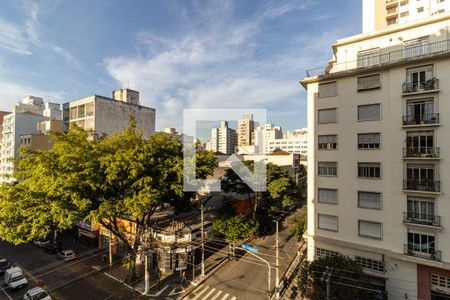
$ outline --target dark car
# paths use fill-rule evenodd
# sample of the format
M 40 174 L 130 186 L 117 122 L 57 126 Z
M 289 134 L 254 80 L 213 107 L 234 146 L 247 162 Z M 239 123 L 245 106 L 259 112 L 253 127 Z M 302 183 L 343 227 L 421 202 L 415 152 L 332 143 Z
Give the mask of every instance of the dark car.
M 8 261 L 5 259 L 0 259 L 0 275 L 2 275 L 6 272 L 4 271 L 12 267 L 12 264 Z
M 55 254 L 61 251 L 61 247 L 56 246 L 52 244 L 48 244 L 43 247 L 44 251 L 50 254 Z

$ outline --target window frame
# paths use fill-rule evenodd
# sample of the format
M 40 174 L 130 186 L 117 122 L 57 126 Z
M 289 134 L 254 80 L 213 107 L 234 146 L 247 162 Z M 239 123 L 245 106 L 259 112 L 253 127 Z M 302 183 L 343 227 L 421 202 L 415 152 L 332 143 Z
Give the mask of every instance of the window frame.
M 334 215 L 324 214 L 318 213 L 317 216 L 317 228 L 321 230 L 325 230 L 333 232 L 339 232 L 339 216 Z M 336 229 L 322 228 L 320 226 L 320 216 L 335 217 L 336 219 Z
M 338 162 L 334 161 L 318 161 L 317 164 L 317 176 L 320 177 L 338 177 Z M 335 175 L 321 175 L 320 172 L 320 164 L 323 163 L 329 163 L 327 164 L 334 163 L 335 165 L 335 171 L 336 169 Z M 328 167 L 326 168 L 330 168 L 332 167 Z M 328 171 L 327 174 L 329 174 Z
M 378 240 L 382 240 L 383 238 L 383 223 L 379 222 L 366 220 L 358 219 L 358 236 L 361 237 L 373 239 Z M 374 224 L 379 224 L 380 226 L 380 237 L 376 237 L 368 235 L 361 234 L 361 224 L 362 222 Z
M 382 179 L 382 174 L 381 163 L 379 162 L 357 162 L 357 178 L 360 179 L 371 179 L 378 180 Z M 360 173 L 360 164 L 377 164 L 379 169 L 379 177 L 375 177 L 361 176 Z M 370 169 L 369 171 L 368 173 L 370 173 Z M 370 168 L 370 166 L 368 167 Z
M 317 138 L 318 146 L 318 150 L 321 151 L 330 151 L 337 150 L 338 148 L 338 135 L 336 134 L 326 134 L 322 135 L 318 135 L 318 140 Z M 321 137 L 331 137 L 329 136 L 334 136 L 336 140 L 334 149 L 331 147 L 321 148 L 321 145 L 333 145 L 333 143 L 320 143 L 320 141 L 319 141 Z
M 328 108 L 318 109 L 317 112 L 317 124 L 321 125 L 324 124 L 333 124 L 338 123 L 338 111 L 337 107 L 333 107 L 335 108 Z M 329 122 L 320 122 L 320 112 L 323 111 L 330 111 L 333 110 L 335 111 L 335 121 Z
M 381 210 L 383 209 L 383 196 L 382 192 L 378 192 L 368 191 L 358 190 L 357 193 L 357 207 L 362 209 Z M 377 194 L 380 196 L 379 199 L 379 207 L 376 208 L 374 207 L 361 206 L 360 201 L 360 194 L 363 194 L 361 193 L 373 194 Z
M 381 104 L 379 101 L 378 103 L 362 104 L 357 106 L 357 121 L 360 122 L 364 122 L 381 121 L 382 119 L 382 109 Z M 378 105 L 379 109 L 379 118 L 377 119 L 360 119 L 360 113 L 359 109 L 363 107 L 373 106 L 377 105 Z
M 357 77 L 357 92 L 363 92 L 370 91 L 379 90 L 382 88 L 381 83 L 381 73 L 377 73 L 377 74 L 366 75 Z M 365 78 L 373 77 L 374 76 L 378 76 L 378 81 L 379 85 L 377 87 L 365 88 L 360 88 L 360 79 Z
M 318 203 L 334 205 L 338 205 L 339 201 L 338 196 L 338 189 L 328 188 L 318 188 L 317 193 L 317 201 Z M 323 201 L 319 200 L 321 199 L 319 195 L 321 190 L 335 191 L 336 195 L 335 200 L 335 202 L 330 202 Z
M 382 146 L 381 136 L 381 132 L 369 132 L 367 133 L 358 133 L 357 136 L 357 149 L 360 150 L 381 150 Z M 372 134 L 378 134 L 379 138 L 379 140 L 378 147 L 372 147 L 374 148 L 368 147 L 362 147 L 359 145 L 370 145 L 372 144 L 368 144 L 360 143 L 360 136 L 365 135 L 369 135 Z M 375 146 L 375 143 L 374 144 Z
M 318 86 L 318 90 L 317 95 L 318 99 L 321 99 L 334 97 L 338 96 L 338 82 L 336 79 L 335 81 L 331 81 L 319 83 Z M 330 85 L 333 84 L 335 85 L 335 91 L 334 95 L 321 96 L 320 90 L 320 86 Z

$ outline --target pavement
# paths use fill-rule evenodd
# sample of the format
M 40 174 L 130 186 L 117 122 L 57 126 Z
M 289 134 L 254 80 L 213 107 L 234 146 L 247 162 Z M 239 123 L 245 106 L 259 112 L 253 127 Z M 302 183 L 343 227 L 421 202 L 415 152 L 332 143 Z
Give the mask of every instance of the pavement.
M 96 269 L 92 267 L 101 260 L 101 251 L 87 247 L 79 243 L 68 242 L 68 241 L 63 242 L 63 249 L 69 249 L 74 250 L 77 256 L 75 260 L 67 262 L 58 260 L 55 255 L 48 254 L 42 249 L 30 244 L 15 246 L 4 241 L 0 241 L 0 257 L 5 258 L 14 264 L 22 268 L 28 281 L 28 286 L 18 290 L 11 290 L 0 281 L 0 300 L 4 300 L 23 299 L 23 296 L 28 289 L 40 285 L 47 291 L 48 291 L 54 300 L 105 299 L 140 299 L 140 294 L 134 291 L 105 275 L 102 269 Z
M 264 262 L 247 253 L 239 256 L 236 260 L 232 260 L 226 264 L 196 288 L 183 299 L 202 300 L 259 300 L 268 298 L 268 267 Z M 280 221 L 280 253 L 279 276 L 282 277 L 296 256 L 299 244 L 296 238 L 291 238 L 286 223 Z M 258 249 L 258 255 L 268 261 L 271 266 L 271 281 L 270 289 L 273 290 L 275 283 L 275 236 L 273 232 L 268 236 L 255 238 L 250 244 Z

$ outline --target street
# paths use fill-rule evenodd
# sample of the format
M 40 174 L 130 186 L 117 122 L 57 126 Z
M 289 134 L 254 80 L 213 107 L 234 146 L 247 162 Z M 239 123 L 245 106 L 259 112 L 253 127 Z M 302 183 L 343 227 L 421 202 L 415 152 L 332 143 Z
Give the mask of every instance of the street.
M 140 294 L 130 289 L 105 275 L 103 270 L 94 264 L 99 263 L 102 252 L 97 249 L 84 248 L 76 244 L 72 245 L 78 258 L 72 261 L 64 262 L 57 259 L 55 255 L 48 254 L 42 249 L 30 244 L 15 246 L 1 240 L 0 245 L 0 257 L 5 258 L 14 264 L 21 267 L 28 282 L 28 286 L 15 291 L 5 288 L 4 284 L 1 285 L 0 300 L 22 299 L 25 292 L 29 289 L 36 286 L 40 281 L 44 284 L 43 288 L 50 293 L 53 299 L 69 300 L 82 299 L 138 299 Z M 71 244 L 65 246 L 69 248 Z
M 238 299 L 252 300 L 267 299 L 268 289 L 268 277 L 267 273 L 268 269 L 267 265 L 262 261 L 248 253 L 237 259 L 230 261 L 204 282 L 195 289 L 187 298 L 195 300 L 240 300 Z M 280 223 L 280 231 L 279 235 L 280 243 L 280 261 L 279 276 L 281 278 L 295 256 L 299 245 L 295 238 L 289 239 L 289 231 L 286 225 Z M 270 236 L 258 238 L 251 241 L 251 245 L 258 248 L 259 252 L 257 255 L 268 261 L 271 266 L 271 283 L 270 287 L 273 291 L 275 283 L 275 234 L 271 234 Z

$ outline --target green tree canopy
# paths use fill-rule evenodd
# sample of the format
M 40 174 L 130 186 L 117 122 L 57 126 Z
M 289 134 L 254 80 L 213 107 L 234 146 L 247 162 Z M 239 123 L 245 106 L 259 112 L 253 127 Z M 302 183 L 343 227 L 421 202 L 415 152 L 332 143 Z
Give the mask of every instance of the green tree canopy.
M 377 284 L 370 282 L 369 277 L 365 274 L 360 266 L 353 260 L 345 256 L 337 255 L 320 258 L 311 262 L 305 262 L 301 270 L 299 278 L 299 288 L 305 298 L 316 300 L 326 299 L 326 282 L 322 280 L 325 271 L 332 269 L 330 281 L 330 299 L 338 300 L 361 299 L 382 299 L 383 288 Z
M 21 179 L 16 185 L 4 184 L 0 186 L 0 238 L 16 244 L 24 243 L 48 235 L 51 230 L 62 231 L 73 227 L 78 220 L 86 220 L 98 222 L 118 236 L 131 250 L 136 248 L 141 232 L 152 223 L 151 217 L 155 211 L 166 205 L 182 208 L 189 204 L 189 200 L 195 194 L 183 192 L 183 157 L 181 136 L 156 133 L 145 140 L 132 119 L 129 127 L 120 134 L 116 134 L 100 139 L 91 132 L 87 132 L 75 126 L 65 134 L 51 134 L 56 145 L 49 151 L 22 149 L 21 159 L 16 162 L 16 172 L 13 177 Z M 197 178 L 205 178 L 212 173 L 216 165 L 216 161 L 212 152 L 198 151 L 196 155 L 197 163 Z M 118 224 L 119 217 L 135 220 L 137 226 L 136 238 L 130 240 L 123 236 Z
M 213 230 L 223 235 L 228 243 L 234 243 L 240 240 L 253 236 L 256 232 L 258 228 L 256 220 L 253 218 L 242 215 L 238 215 L 228 218 L 223 218 L 214 220 L 212 226 Z
M 304 206 L 286 219 L 289 226 L 289 231 L 291 235 L 296 237 L 300 239 L 307 228 L 307 208 L 308 207 Z

